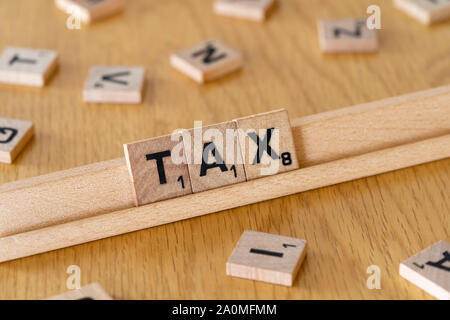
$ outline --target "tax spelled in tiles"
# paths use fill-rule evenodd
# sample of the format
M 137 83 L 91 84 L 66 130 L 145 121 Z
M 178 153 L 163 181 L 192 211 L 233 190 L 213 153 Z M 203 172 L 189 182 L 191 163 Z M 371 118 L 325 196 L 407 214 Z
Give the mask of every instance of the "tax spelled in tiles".
M 378 38 L 376 29 L 372 30 L 368 29 L 366 24 L 366 20 L 352 19 L 345 19 L 343 20 L 323 20 L 319 21 L 318 26 L 319 41 L 323 52 L 331 53 L 352 52 L 372 52 L 378 50 Z
M 31 122 L 13 119 L 4 118 L 0 118 L 0 162 L 11 164 L 30 139 L 31 139 L 34 133 L 34 128 Z
M 75 16 L 85 23 L 90 23 L 107 17 L 120 12 L 123 11 L 125 4 L 125 0 L 55 0 L 56 6 L 60 9 Z
M 192 189 L 187 166 L 184 154 L 184 147 L 182 141 L 172 141 L 171 135 L 164 136 L 145 140 L 124 145 L 127 164 L 133 183 L 136 201 L 136 205 L 142 205 L 192 193 Z M 172 156 L 178 156 L 178 160 L 174 162 Z M 175 149 L 177 145 L 182 147 L 178 150 Z M 177 151 L 176 155 L 172 153 Z
M 93 283 L 79 289 L 70 291 L 47 299 L 48 300 L 113 300 L 111 296 L 107 293 L 99 283 Z
M 226 271 L 227 275 L 237 277 L 261 281 L 288 286 L 292 286 L 293 282 L 306 254 L 306 240 L 246 230 L 241 237 L 231 256 L 226 264 Z
M 109 66 L 95 66 L 90 70 L 83 94 L 83 98 L 85 102 L 107 103 L 113 103 L 136 104 L 142 102 L 142 95 L 144 84 L 144 76 L 145 70 L 143 67 Z
M 441 241 L 415 255 L 400 264 L 400 275 L 423 290 L 424 290 L 435 297 L 442 300 L 450 300 L 450 244 L 444 241 Z
M 55 70 L 58 63 L 58 55 L 55 51 L 36 49 L 31 49 L 15 47 L 7 47 L 0 59 L 0 82 L 12 84 L 43 87 Z
M 246 181 L 246 177 L 236 134 L 236 124 L 231 121 L 228 122 L 202 127 L 195 128 L 185 132 L 183 140 L 188 163 L 188 167 L 193 193 Z
M 171 55 L 171 65 L 178 70 L 198 82 L 202 83 L 216 79 L 237 70 L 241 68 L 243 64 L 242 54 L 217 40 L 209 40 Z
M 442 21 L 450 18 L 450 0 L 394 0 L 395 6 L 409 15 L 424 24 L 430 24 Z
M 258 21 L 261 21 L 265 20 L 268 12 L 275 2 L 275 0 L 216 0 L 214 4 L 214 10 L 216 14 L 227 16 Z
M 299 167 L 293 137 L 287 110 L 282 109 L 274 111 L 263 113 L 241 118 L 234 120 L 236 122 L 242 156 L 244 163 L 247 180 L 255 179 L 263 176 L 276 174 L 300 168 Z

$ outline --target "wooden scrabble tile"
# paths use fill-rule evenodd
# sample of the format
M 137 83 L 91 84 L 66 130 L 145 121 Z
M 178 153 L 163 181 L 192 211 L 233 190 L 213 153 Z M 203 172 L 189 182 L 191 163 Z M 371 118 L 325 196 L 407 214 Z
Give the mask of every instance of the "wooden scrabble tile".
M 191 183 L 185 158 L 183 153 L 184 149 L 182 138 L 179 142 L 171 140 L 171 135 L 164 136 L 140 141 L 124 145 L 126 159 L 134 187 L 136 201 L 136 205 L 142 205 L 158 201 L 172 198 L 192 193 Z M 172 160 L 172 152 L 175 152 L 175 146 L 181 144 L 182 150 L 178 153 L 183 159 L 183 163 L 176 164 Z
M 32 137 L 34 133 L 34 128 L 31 122 L 13 119 L 4 118 L 0 118 L 0 162 L 11 164 L 27 143 Z
M 450 18 L 450 0 L 394 0 L 394 5 L 398 8 L 419 21 L 424 24 L 430 24 L 442 21 Z
M 378 50 L 378 43 L 377 30 L 371 30 L 367 28 L 365 19 L 346 19 L 344 20 L 323 20 L 319 21 L 318 26 L 319 41 L 323 52 L 331 53 L 352 52 L 372 52 Z
M 111 296 L 107 293 L 99 283 L 93 283 L 76 290 L 68 291 L 68 292 L 52 297 L 46 300 L 113 300 Z
M 31 49 L 15 47 L 7 47 L 0 59 L 0 82 L 11 84 L 25 85 L 32 86 L 43 87 L 55 70 L 58 63 L 58 54 L 54 51 L 35 49 Z
M 55 3 L 58 8 L 66 12 L 71 8 L 75 9 L 75 14 L 85 23 L 90 23 L 107 17 L 120 12 L 123 11 L 125 4 L 125 0 L 55 0 Z
M 274 4 L 276 0 L 216 0 L 214 4 L 214 10 L 216 14 L 227 16 L 246 19 L 258 21 L 262 21 L 265 20 L 268 11 Z
M 171 55 L 171 65 L 183 73 L 200 83 L 213 80 L 237 70 L 241 68 L 243 64 L 242 54 L 236 51 L 217 40 L 208 40 L 187 49 L 178 52 Z
M 437 298 L 443 300 L 450 300 L 450 244 L 444 241 L 440 241 L 403 262 L 400 265 L 400 275 L 423 290 Z
M 237 124 L 241 152 L 244 163 L 247 180 L 252 180 L 263 176 L 275 174 L 292 170 L 299 168 L 288 112 L 284 109 L 274 111 L 258 114 L 234 120 Z
M 185 136 L 183 140 L 185 149 L 192 189 L 194 193 L 246 181 L 245 173 L 238 141 L 236 134 L 236 124 L 231 121 L 227 122 L 193 129 L 185 131 Z
M 120 66 L 96 66 L 91 68 L 88 77 L 83 94 L 83 98 L 85 102 L 107 103 L 119 103 L 136 104 L 142 102 L 142 94 L 144 83 L 144 77 L 145 69 L 142 67 Z
M 231 256 L 226 264 L 226 271 L 227 275 L 237 277 L 261 281 L 288 286 L 292 286 L 293 282 L 306 254 L 306 240 L 246 230 L 241 237 Z

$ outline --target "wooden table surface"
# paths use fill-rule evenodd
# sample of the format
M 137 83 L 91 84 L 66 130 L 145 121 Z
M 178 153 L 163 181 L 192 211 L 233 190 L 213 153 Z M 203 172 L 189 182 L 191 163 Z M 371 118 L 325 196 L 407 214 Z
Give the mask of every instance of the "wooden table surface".
M 212 1 L 182 0 L 127 0 L 127 12 L 79 30 L 66 29 L 67 15 L 56 8 L 53 1 L 16 0 L 0 2 L 0 50 L 9 45 L 53 49 L 60 53 L 60 68 L 45 89 L 0 85 L 0 116 L 31 120 L 36 126 L 36 136 L 12 165 L 0 164 L 0 183 L 7 182 L 123 156 L 122 143 L 169 133 L 176 128 L 192 127 L 194 119 L 210 124 L 285 106 L 293 118 L 438 86 L 450 83 L 450 22 L 425 27 L 394 8 L 389 0 L 282 0 L 265 23 L 250 22 L 217 16 L 212 11 Z M 399 276 L 398 269 L 400 262 L 439 240 L 450 240 L 450 159 L 423 165 L 239 208 L 0 264 L 0 299 L 41 299 L 66 291 L 67 266 L 79 265 L 82 285 L 97 281 L 116 299 L 427 299 L 431 297 Z M 266 232 L 307 239 L 309 248 L 306 258 L 292 289 L 225 276 L 225 263 L 244 229 Z M 379 53 L 373 54 L 325 56 L 319 51 L 316 28 L 318 18 L 363 17 L 369 4 L 379 4 L 382 10 Z M 169 64 L 170 53 L 214 36 L 244 53 L 245 63 L 243 70 L 210 84 L 199 85 L 176 71 Z M 109 105 L 85 104 L 82 100 L 82 90 L 89 68 L 97 64 L 116 65 L 144 65 L 147 71 L 144 102 L 140 105 Z M 381 270 L 381 290 L 368 290 L 366 268 L 377 264 Z

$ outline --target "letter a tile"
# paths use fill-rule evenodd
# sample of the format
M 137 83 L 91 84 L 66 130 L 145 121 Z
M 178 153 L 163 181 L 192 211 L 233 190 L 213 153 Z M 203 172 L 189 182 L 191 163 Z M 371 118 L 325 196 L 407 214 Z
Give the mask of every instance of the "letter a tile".
M 217 40 L 210 40 L 173 54 L 171 55 L 171 65 L 176 69 L 200 83 L 216 79 L 241 68 L 243 63 L 242 54 L 234 50 Z
M 437 298 L 443 300 L 450 300 L 450 244 L 444 241 L 441 241 L 422 251 L 416 255 L 401 263 L 399 272 L 401 276 L 428 293 Z
M 56 296 L 46 299 L 49 300 L 113 300 L 111 297 L 103 288 L 99 283 L 93 283 L 76 290 L 72 290 Z
M 403 11 L 407 14 L 416 19 L 420 22 L 424 24 L 430 24 L 438 22 L 443 21 L 450 18 L 450 0 L 395 0 L 394 5 L 399 9 Z
M 276 0 L 216 0 L 214 4 L 214 10 L 217 14 L 227 16 L 251 20 L 260 21 L 265 20 L 267 13 L 274 4 Z
M 125 4 L 125 0 L 55 0 L 55 3 L 58 8 L 68 13 L 71 13 L 75 15 L 82 21 L 85 23 L 90 23 L 112 15 L 117 13 L 123 11 Z
M 128 167 L 133 182 L 136 200 L 136 205 L 143 205 L 192 193 L 191 183 L 185 158 L 183 141 L 180 134 L 179 141 L 171 141 L 171 135 L 169 135 L 159 137 L 140 141 L 124 145 L 125 154 Z M 174 164 L 173 158 L 176 160 Z
M 299 168 L 294 142 L 287 111 L 283 109 L 233 120 L 237 123 L 240 146 L 244 163 L 247 180 L 252 180 L 263 176 L 270 175 L 297 169 Z
M 233 121 L 199 128 L 195 128 L 184 132 L 184 144 L 188 161 L 188 166 L 192 187 L 194 193 L 246 181 L 245 173 L 238 141 L 236 134 L 236 126 Z
M 32 137 L 34 133 L 34 128 L 31 122 L 13 119 L 4 118 L 0 118 L 0 162 L 11 164 L 15 158 L 25 146 Z
M 58 63 L 58 54 L 54 51 L 13 47 L 7 47 L 0 59 L 0 82 L 11 84 L 23 85 L 30 86 L 43 87 L 55 70 Z
M 83 94 L 84 100 L 85 102 L 108 103 L 113 103 L 136 104 L 142 102 L 142 95 L 144 80 L 144 75 L 145 71 L 143 67 L 99 66 L 91 67 Z
M 323 52 L 330 53 L 357 52 L 372 52 L 378 50 L 378 45 L 377 30 L 371 30 L 367 28 L 365 20 L 351 19 L 344 20 L 323 20 L 318 22 L 319 40 Z
M 306 254 L 306 240 L 246 230 L 241 237 L 231 256 L 226 264 L 226 274 L 230 276 L 266 282 L 288 286 L 292 286 L 293 282 Z

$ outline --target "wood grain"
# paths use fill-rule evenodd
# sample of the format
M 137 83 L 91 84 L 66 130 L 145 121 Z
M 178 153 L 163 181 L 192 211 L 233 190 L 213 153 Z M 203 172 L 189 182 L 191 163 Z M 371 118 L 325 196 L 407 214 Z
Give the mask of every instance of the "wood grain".
M 294 119 L 292 124 L 293 138 L 284 138 L 280 146 L 283 151 L 293 151 L 292 142 L 296 145 L 297 157 L 292 156 L 294 164 L 300 158 L 305 167 L 376 151 L 385 148 L 423 140 L 430 137 L 438 137 L 450 132 L 450 109 L 446 106 L 450 98 L 450 86 L 441 87 L 361 105 L 309 116 L 302 119 Z M 31 179 L 0 185 L 0 236 L 6 236 L 130 207 L 129 194 L 135 194 L 132 180 L 126 170 L 121 169 L 125 164 L 120 158 Z M 224 180 L 217 179 L 217 174 L 200 177 L 200 164 L 190 164 L 189 173 L 193 192 L 199 192 L 212 188 L 245 181 L 246 173 L 250 180 L 256 178 L 258 170 L 244 172 L 243 165 L 236 167 L 237 178 L 231 170 Z M 258 123 L 251 117 L 236 120 L 244 130 L 255 127 L 260 128 L 262 118 L 262 128 L 273 127 L 280 128 L 282 136 L 288 137 L 292 128 L 285 126 L 288 119 L 286 111 L 271 113 L 264 113 L 254 116 Z M 445 144 L 436 159 L 430 153 L 424 158 L 415 159 L 413 163 L 422 163 L 448 157 L 450 150 Z M 194 163 L 194 128 L 188 131 L 191 137 L 185 145 L 190 163 Z M 229 122 L 203 127 L 205 131 L 211 127 L 225 131 L 225 127 L 235 128 L 236 124 Z M 396 163 L 403 163 L 403 167 L 413 165 L 405 159 L 397 159 L 397 162 L 391 164 L 393 168 L 403 168 Z M 325 176 L 321 186 L 326 186 L 328 180 Z M 281 168 L 281 172 L 289 170 L 293 166 Z M 241 146 L 249 145 L 241 139 Z M 388 165 L 384 171 L 393 170 Z M 342 181 L 352 180 L 344 176 Z M 361 136 L 367 136 L 366 140 L 361 140 Z M 149 201 L 140 201 L 141 205 Z M 251 189 L 243 192 L 252 192 Z
M 0 11 L 1 47 L 11 45 L 58 50 L 60 57 L 60 69 L 43 90 L 1 85 L 2 116 L 34 121 L 37 135 L 19 156 L 13 166 L 0 165 L 0 184 L 119 157 L 123 154 L 122 143 L 166 134 L 176 128 L 190 128 L 195 119 L 210 124 L 283 107 L 288 109 L 291 119 L 443 85 L 450 84 L 449 45 L 450 24 L 446 22 L 426 28 L 394 8 L 391 1 L 356 0 L 328 1 L 291 0 L 279 1 L 277 7 L 263 24 L 220 17 L 212 12 L 211 3 L 191 0 L 155 1 L 138 0 L 128 1 L 125 12 L 79 30 L 68 30 L 65 26 L 67 15 L 54 7 L 52 1 L 17 0 L 2 2 Z M 66 267 L 75 263 L 81 267 L 83 284 L 99 281 L 115 299 L 144 298 L 251 298 L 305 299 L 318 298 L 422 299 L 432 297 L 398 276 L 398 263 L 438 241 L 450 239 L 449 211 L 450 159 L 226 211 L 10 262 L 0 265 L 0 298 L 46 298 L 66 291 Z M 308 255 L 292 288 L 280 288 L 272 285 L 230 278 L 225 275 L 225 263 L 244 229 L 297 237 L 308 240 Z M 323 56 L 318 45 L 316 24 L 318 19 L 360 17 L 371 3 L 380 5 L 382 12 L 379 53 L 367 55 Z M 181 75 L 169 65 L 169 55 L 179 49 L 209 38 L 217 38 L 244 53 L 244 69 L 217 81 L 201 86 Z M 144 65 L 147 70 L 147 82 L 143 105 L 84 105 L 81 93 L 89 68 L 98 64 L 115 65 Z M 381 268 L 381 290 L 368 290 L 366 268 L 374 263 Z M 362 148 L 365 135 L 360 139 L 351 136 L 351 128 L 341 127 L 343 139 L 350 139 Z M 329 154 L 322 152 L 307 161 L 339 157 L 339 152 Z M 367 132 L 375 149 L 387 142 Z M 133 203 L 131 191 L 128 199 Z
M 12 235 L 0 238 L 0 262 L 6 261 L 104 238 L 200 216 L 280 197 L 373 175 L 449 157 L 450 145 L 450 134 L 439 137 L 386 149 L 293 171 L 189 195 L 130 209 L 97 215 L 90 218 L 76 220 L 63 224 L 50 225 L 46 227 Z

